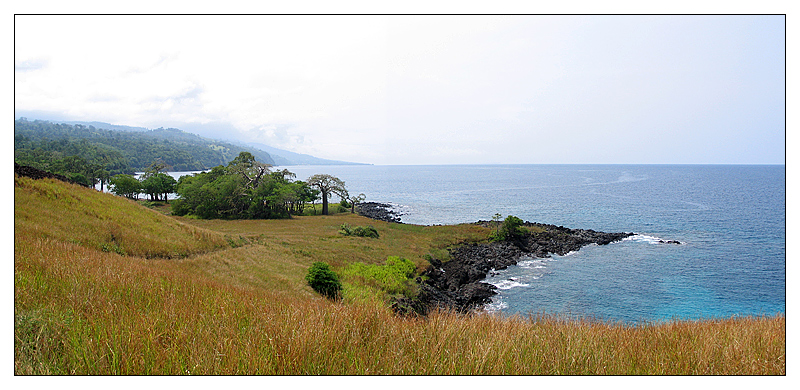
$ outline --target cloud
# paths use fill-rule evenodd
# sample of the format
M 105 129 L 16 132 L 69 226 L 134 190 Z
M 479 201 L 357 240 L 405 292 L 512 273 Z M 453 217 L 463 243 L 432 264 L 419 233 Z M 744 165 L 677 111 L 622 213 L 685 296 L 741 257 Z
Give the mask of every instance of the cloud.
M 46 59 L 27 59 L 29 60 L 15 61 L 15 72 L 29 72 L 42 69 L 48 66 L 48 62 Z
M 294 126 L 285 124 L 280 125 L 276 125 L 264 125 L 252 128 L 244 133 L 248 140 L 266 144 L 274 147 L 295 149 L 300 144 L 304 144 L 304 138 L 302 135 L 294 134 L 290 134 L 290 129 Z
M 196 129 L 201 135 L 260 142 L 326 158 L 379 163 L 436 162 L 467 163 L 628 162 L 659 163 L 784 161 L 785 139 L 785 16 L 308 16 L 274 15 L 270 16 L 64 16 L 15 18 L 15 110 L 62 112 L 73 118 L 136 126 Z M 160 28 L 142 29 L 141 25 L 156 25 Z
M 141 66 L 134 66 L 122 72 L 122 75 L 133 74 L 146 73 L 160 67 L 164 67 L 171 62 L 176 60 L 180 57 L 178 53 L 173 53 L 169 54 L 162 54 L 155 60 L 152 63 Z
M 119 102 L 121 99 L 119 96 L 111 94 L 105 93 L 97 93 L 99 94 L 94 94 L 87 97 L 87 102 L 111 103 L 115 102 Z

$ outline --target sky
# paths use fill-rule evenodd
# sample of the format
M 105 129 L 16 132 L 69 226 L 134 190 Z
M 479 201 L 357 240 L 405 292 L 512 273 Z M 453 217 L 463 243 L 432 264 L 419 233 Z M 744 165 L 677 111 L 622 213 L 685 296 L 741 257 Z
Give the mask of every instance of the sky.
M 376 164 L 786 164 L 786 18 L 782 15 L 705 16 L 625 15 L 402 16 L 398 15 L 122 16 L 15 15 L 14 20 L 14 113 L 35 113 L 43 119 L 94 121 L 151 128 L 173 127 L 212 138 L 261 143 L 322 158 Z

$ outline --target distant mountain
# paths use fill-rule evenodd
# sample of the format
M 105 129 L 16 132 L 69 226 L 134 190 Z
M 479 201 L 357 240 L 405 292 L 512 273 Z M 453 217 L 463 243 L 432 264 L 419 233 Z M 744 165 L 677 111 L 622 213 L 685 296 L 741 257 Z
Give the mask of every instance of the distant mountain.
M 92 124 L 88 126 L 80 123 L 72 124 L 22 118 L 15 120 L 14 131 L 15 159 L 35 160 L 44 155 L 61 156 L 77 155 L 93 163 L 99 163 L 105 166 L 113 160 L 115 166 L 106 168 L 115 173 L 141 171 L 158 159 L 169 165 L 171 171 L 190 171 L 207 169 L 230 162 L 242 151 L 250 152 L 258 161 L 272 165 L 276 164 L 270 154 L 257 148 L 204 138 L 178 129 L 130 130 L 107 130 L 108 124 L 97 122 L 82 122 Z
M 297 153 L 276 148 L 260 143 L 251 143 L 246 144 L 252 147 L 262 150 L 269 153 L 275 161 L 275 165 L 281 166 L 300 165 L 372 165 L 370 164 L 358 163 L 325 159 L 314 157 L 310 155 Z
M 122 125 L 116 125 L 108 123 L 96 121 L 83 121 L 65 120 L 63 114 L 45 111 L 15 110 L 15 119 L 25 119 L 29 121 L 39 120 L 42 121 L 47 121 L 59 124 L 80 125 L 88 127 L 90 126 L 103 129 L 125 131 L 134 131 L 143 132 L 151 130 L 143 127 L 126 126 Z
M 280 149 L 260 143 L 243 143 L 231 140 L 226 141 L 207 138 L 181 130 L 172 128 L 149 129 L 142 127 L 125 126 L 95 121 L 63 121 L 52 119 L 53 115 L 47 115 L 47 120 L 31 119 L 37 112 L 15 112 L 15 143 L 15 150 L 21 148 L 29 149 L 44 146 L 52 150 L 56 144 L 40 145 L 39 141 L 65 139 L 76 141 L 84 138 L 96 145 L 121 155 L 127 162 L 125 170 L 133 169 L 139 171 L 148 166 L 156 158 L 161 158 L 177 171 L 207 169 L 217 165 L 227 164 L 241 151 L 249 151 L 258 161 L 277 166 L 306 165 L 371 165 L 359 163 L 324 159 Z M 16 139 L 18 135 L 26 137 L 26 144 L 22 144 Z
M 126 131 L 139 132 L 143 132 L 150 131 L 150 129 L 142 127 L 136 127 L 120 125 L 115 125 L 107 123 L 94 121 L 90 122 L 80 121 L 58 121 L 58 123 L 63 123 L 73 125 L 93 126 L 92 127 L 110 130 Z

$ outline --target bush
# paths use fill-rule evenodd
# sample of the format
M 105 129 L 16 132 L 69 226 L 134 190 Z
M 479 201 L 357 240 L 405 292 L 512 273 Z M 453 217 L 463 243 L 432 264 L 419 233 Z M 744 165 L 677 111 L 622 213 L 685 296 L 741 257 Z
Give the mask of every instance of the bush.
M 338 299 L 342 289 L 341 283 L 337 274 L 331 270 L 328 264 L 324 262 L 315 262 L 309 269 L 305 278 L 309 285 L 317 292 L 330 299 Z
M 413 288 L 410 285 L 410 279 L 415 275 L 416 267 L 410 260 L 396 256 L 389 256 L 386 262 L 382 265 L 366 264 L 358 262 L 352 263 L 345 269 L 345 275 L 359 278 L 366 284 L 380 289 L 390 294 L 394 294 L 401 293 L 411 297 Z
M 489 239 L 492 241 L 504 241 L 516 238 L 524 234 L 523 221 L 517 217 L 509 215 L 499 227 L 497 231 L 490 234 Z
M 340 233 L 346 236 L 354 236 L 374 238 L 379 238 L 379 233 L 374 227 L 370 226 L 357 226 L 353 228 L 348 224 L 343 224 L 340 228 Z
M 178 216 L 185 216 L 191 212 L 191 208 L 186 202 L 181 199 L 174 199 L 171 204 L 171 214 Z

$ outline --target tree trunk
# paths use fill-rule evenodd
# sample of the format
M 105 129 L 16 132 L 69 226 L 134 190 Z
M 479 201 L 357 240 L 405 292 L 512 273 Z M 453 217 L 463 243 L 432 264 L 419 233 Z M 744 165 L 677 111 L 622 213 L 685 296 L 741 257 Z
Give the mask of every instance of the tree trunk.
M 328 215 L 328 194 L 326 191 L 322 191 L 322 215 Z

